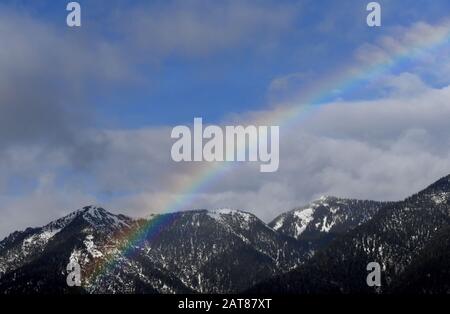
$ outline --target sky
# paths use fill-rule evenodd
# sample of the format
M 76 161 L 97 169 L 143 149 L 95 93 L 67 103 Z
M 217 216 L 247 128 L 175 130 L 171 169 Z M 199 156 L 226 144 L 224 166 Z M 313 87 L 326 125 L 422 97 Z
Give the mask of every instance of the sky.
M 366 23 L 366 1 L 307 1 L 189 1 L 78 1 L 82 9 L 82 25 L 79 29 L 66 27 L 66 0 L 1 0 L 0 5 L 0 216 L 0 237 L 30 226 L 39 226 L 86 205 L 98 204 L 113 212 L 139 216 L 171 210 L 169 205 L 190 191 L 177 189 L 178 182 L 195 182 L 197 170 L 210 165 L 173 162 L 170 156 L 172 127 L 181 124 L 192 124 L 194 117 L 202 117 L 205 122 L 218 125 L 249 123 L 261 115 L 272 116 L 282 107 L 307 106 L 308 110 L 280 128 L 280 167 L 276 173 L 262 174 L 253 163 L 232 164 L 226 174 L 216 175 L 177 209 L 210 208 L 232 208 L 248 210 L 267 222 L 283 212 L 305 204 L 323 195 L 380 200 L 399 200 L 417 191 L 450 172 L 449 123 L 450 111 L 450 44 L 447 36 L 435 47 L 422 46 L 422 41 L 448 30 L 450 3 L 445 0 L 380 0 L 382 11 L 382 27 L 369 28 Z M 329 80 L 338 73 L 369 67 L 378 57 L 396 61 L 371 75 L 364 76 L 350 88 L 342 88 L 342 80 Z M 305 99 L 313 90 L 316 95 L 327 95 L 313 104 L 305 103 Z M 394 58 L 403 48 L 408 53 L 399 60 Z M 421 48 L 408 51 L 412 42 Z

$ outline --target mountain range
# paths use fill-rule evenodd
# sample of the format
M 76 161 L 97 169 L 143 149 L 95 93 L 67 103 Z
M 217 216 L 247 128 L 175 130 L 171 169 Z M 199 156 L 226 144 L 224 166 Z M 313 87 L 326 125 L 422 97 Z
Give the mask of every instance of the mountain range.
M 254 293 L 258 294 L 385 293 L 450 293 L 450 175 L 439 180 L 422 191 L 400 202 L 383 202 L 324 197 L 280 215 L 267 224 L 249 212 L 227 209 L 187 211 L 155 215 L 137 219 L 111 213 L 101 207 L 87 206 L 44 226 L 14 232 L 0 242 L 0 294 L 117 294 Z M 374 261 L 382 265 L 381 287 L 369 287 L 366 282 L 367 272 L 366 265 Z M 70 262 L 80 265 L 82 286 L 69 287 L 66 281 L 68 275 L 67 266 Z

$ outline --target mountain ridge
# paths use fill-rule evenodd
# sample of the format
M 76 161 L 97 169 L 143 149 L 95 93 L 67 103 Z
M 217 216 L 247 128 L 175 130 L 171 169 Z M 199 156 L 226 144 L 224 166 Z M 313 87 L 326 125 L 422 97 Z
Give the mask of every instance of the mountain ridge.
M 225 208 L 208 210 L 202 209 L 153 215 L 148 218 L 133 218 L 120 214 L 113 214 L 98 206 L 86 206 L 43 226 L 14 232 L 0 241 L 0 293 L 243 293 L 386 293 L 408 291 L 427 293 L 448 291 L 441 278 L 448 278 L 448 263 L 442 260 L 446 255 L 440 253 L 447 248 L 450 232 L 444 232 L 450 223 L 450 176 L 446 176 L 406 199 L 396 202 L 380 202 L 349 199 L 327 196 L 282 214 L 269 223 L 265 223 L 253 214 L 245 211 Z M 375 291 L 365 284 L 366 266 L 369 261 L 379 261 L 383 270 L 383 287 Z M 66 266 L 69 261 L 76 261 L 82 269 L 83 285 L 77 289 L 66 285 Z M 423 289 L 414 289 L 413 283 L 423 283 Z M 139 235 L 136 241 L 128 241 L 133 235 Z M 441 271 L 435 270 L 436 264 L 445 268 Z M 433 278 L 422 278 L 432 273 Z
M 165 289 L 165 283 L 153 290 L 147 288 L 143 290 L 150 293 L 154 290 L 160 293 L 189 292 L 195 291 L 234 292 L 241 290 L 263 278 L 273 275 L 278 271 L 291 269 L 297 265 L 302 257 L 298 242 L 286 236 L 277 233 L 254 215 L 244 211 L 224 209 L 212 210 L 196 210 L 158 215 L 153 216 L 149 221 L 142 219 L 132 219 L 123 215 L 114 215 L 100 207 L 88 206 L 71 213 L 44 226 L 14 233 L 0 242 L 0 292 L 7 272 L 11 273 L 41 258 L 47 246 L 58 245 L 66 249 L 59 248 L 61 258 L 65 260 L 75 260 L 87 269 L 91 263 L 97 263 L 111 254 L 116 254 L 115 249 L 124 245 L 126 239 L 122 235 L 129 236 L 129 232 L 143 231 L 144 236 L 132 259 L 119 253 L 117 257 L 122 269 L 107 270 L 112 273 L 128 268 L 131 273 L 133 267 L 144 268 L 153 264 L 148 276 L 152 276 L 159 271 L 181 282 L 177 284 L 181 289 Z M 96 277 L 95 282 L 88 283 L 85 287 L 89 291 L 103 293 L 108 291 L 103 287 L 112 284 Z M 152 238 L 151 233 L 155 230 L 145 229 L 148 224 L 161 218 L 168 220 L 168 224 L 158 227 L 157 237 Z M 22 254 L 23 243 L 33 243 L 29 254 Z M 125 285 L 115 289 L 121 292 L 136 292 L 131 288 Z M 66 245 L 63 239 L 69 235 L 73 238 L 69 241 L 70 245 Z M 221 263 L 223 270 L 220 275 L 215 272 Z M 223 288 L 214 287 L 216 282 L 223 282 Z M 53 231 L 49 236 L 43 237 L 49 230 Z M 233 264 L 240 263 L 239 267 L 228 267 Z M 2 290 L 10 291 L 14 287 L 7 287 Z M 63 264 L 60 260 L 57 267 L 62 268 Z M 188 267 L 183 262 L 190 259 Z M 229 261 L 229 254 L 235 258 Z M 44 238 L 43 242 L 34 240 Z M 135 273 L 137 277 L 143 273 Z
M 436 256 L 433 239 L 450 225 L 450 176 L 445 176 L 421 191 L 416 193 L 402 201 L 395 202 L 383 207 L 374 215 L 372 219 L 336 239 L 327 247 L 298 268 L 290 272 L 277 276 L 259 284 L 248 290 L 252 293 L 261 293 L 290 294 L 295 293 L 306 294 L 329 293 L 387 293 L 413 291 L 417 292 L 421 289 L 416 289 L 406 282 L 441 282 L 441 286 L 430 287 L 424 292 L 431 293 L 437 291 L 450 293 L 449 282 L 442 283 L 439 278 L 439 274 L 448 274 L 450 270 L 449 261 L 443 262 L 435 261 L 436 265 L 440 263 L 444 269 L 440 272 L 432 268 L 430 272 L 422 271 L 422 276 L 428 277 L 434 274 L 434 278 L 419 278 L 407 273 L 408 269 L 418 268 L 422 270 L 427 269 L 428 265 L 416 265 L 417 261 L 421 261 L 432 252 Z M 376 262 L 380 264 L 382 269 L 382 286 L 375 288 L 369 287 L 366 283 L 366 265 L 371 262 Z M 443 234 L 449 236 L 449 232 Z

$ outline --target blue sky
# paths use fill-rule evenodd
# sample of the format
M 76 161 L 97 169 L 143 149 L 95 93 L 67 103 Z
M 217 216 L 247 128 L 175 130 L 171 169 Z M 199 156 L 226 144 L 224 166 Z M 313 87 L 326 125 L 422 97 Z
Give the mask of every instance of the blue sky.
M 271 95 L 268 89 L 274 78 L 292 73 L 304 73 L 304 79 L 298 83 L 299 87 L 311 80 L 321 79 L 334 69 L 353 62 L 352 55 L 358 46 L 388 32 L 394 26 L 410 24 L 417 20 L 432 22 L 444 17 L 450 6 L 449 1 L 380 1 L 383 12 L 383 27 L 379 29 L 368 28 L 365 23 L 367 1 L 325 1 L 258 1 L 246 1 L 246 6 L 262 8 L 287 21 L 282 25 L 268 26 L 269 35 L 261 34 L 256 30 L 249 32 L 254 39 L 240 38 L 223 47 L 215 47 L 192 53 L 182 46 L 152 55 L 154 43 L 149 39 L 148 46 L 142 51 L 147 55 L 134 63 L 130 54 L 130 64 L 139 76 L 139 82 L 122 81 L 112 86 L 107 82 L 94 82 L 85 100 L 93 104 L 92 112 L 98 125 L 111 128 L 120 127 L 133 128 L 153 125 L 185 123 L 191 121 L 194 116 L 202 116 L 210 122 L 219 121 L 230 112 L 243 112 L 267 106 L 272 102 L 283 100 L 279 95 Z M 163 9 L 165 16 L 160 19 L 171 21 L 170 10 L 177 10 L 177 6 L 200 12 L 193 16 L 201 21 L 211 8 L 228 8 L 232 2 L 224 1 L 183 2 L 161 1 L 81 1 L 83 27 L 78 30 L 64 29 L 66 1 L 2 1 L 8 6 L 59 28 L 65 36 L 74 36 L 74 32 L 83 37 L 94 37 L 125 46 L 124 30 L 130 22 L 127 13 L 137 9 L 155 14 Z M 224 28 L 230 28 L 229 21 L 224 19 Z M 139 47 L 130 47 L 134 53 L 139 53 Z M 221 36 L 219 26 L 215 36 Z M 347 98 L 354 95 L 340 95 Z
M 370 29 L 365 25 L 365 1 L 349 1 L 344 5 L 331 1 L 303 1 L 262 1 L 268 6 L 293 5 L 292 21 L 273 38 L 263 38 L 258 43 L 246 45 L 245 40 L 228 49 L 216 51 L 198 56 L 171 55 L 162 57 L 158 66 L 143 73 L 151 82 L 140 88 L 128 90 L 118 90 L 111 99 L 102 99 L 104 104 L 99 110 L 101 114 L 112 115 L 115 122 L 128 126 L 135 127 L 140 125 L 185 123 L 191 121 L 193 116 L 201 116 L 214 123 L 230 112 L 243 112 L 259 108 L 279 99 L 270 99 L 268 89 L 272 80 L 276 77 L 291 73 L 305 73 L 305 80 L 318 79 L 327 75 L 330 70 L 352 62 L 351 57 L 355 49 L 363 42 L 370 42 L 383 31 L 387 31 L 391 25 L 409 24 L 420 14 L 421 20 L 432 21 L 445 15 L 446 10 L 435 2 L 431 5 L 425 1 L 382 1 L 384 30 Z M 320 29 L 320 24 L 331 19 L 330 29 Z M 449 2 L 441 1 L 445 8 L 450 9 Z M 266 49 L 265 44 L 275 46 Z
M 0 6 L 0 212 L 5 218 L 0 221 L 0 235 L 24 227 L 41 224 L 77 208 L 98 203 L 113 211 L 133 215 L 164 211 L 164 206 L 184 192 L 173 190 L 174 183 L 191 178 L 192 165 L 174 163 L 170 157 L 170 130 L 174 125 L 192 123 L 194 117 L 202 117 L 206 123 L 223 123 L 232 119 L 245 121 L 263 110 L 276 110 L 280 104 L 296 104 L 303 94 L 338 72 L 368 63 L 379 54 L 394 55 L 396 50 L 446 31 L 449 25 L 450 2 L 446 0 L 379 0 L 382 7 L 382 28 L 369 28 L 366 24 L 366 0 L 243 1 L 159 1 L 89 0 L 79 1 L 82 8 L 82 28 L 72 29 L 65 26 L 67 0 L 1 0 Z M 185 209 L 229 207 L 248 210 L 267 220 L 293 207 L 302 205 L 324 194 L 355 198 L 393 200 L 403 198 L 450 171 L 450 145 L 448 137 L 450 114 L 450 45 L 447 40 L 438 49 L 426 51 L 418 57 L 413 55 L 386 69 L 374 79 L 362 80 L 353 88 L 340 93 L 320 89 L 319 94 L 330 94 L 322 105 L 296 121 L 288 133 L 281 127 L 280 171 L 263 176 L 250 165 L 235 166 L 227 175 L 214 179 Z

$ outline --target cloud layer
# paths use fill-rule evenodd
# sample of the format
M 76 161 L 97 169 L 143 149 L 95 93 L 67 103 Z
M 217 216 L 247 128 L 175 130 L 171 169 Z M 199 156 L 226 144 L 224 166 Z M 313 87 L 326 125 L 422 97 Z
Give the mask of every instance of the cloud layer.
M 196 1 L 181 6 L 167 7 L 156 14 L 145 6 L 108 18 L 129 20 L 128 26 L 114 33 L 114 41 L 97 34 L 75 33 L 57 29 L 34 18 L 2 10 L 0 16 L 0 237 L 28 226 L 40 225 L 79 207 L 97 202 L 114 211 L 135 216 L 170 210 L 167 205 L 180 198 L 209 164 L 174 163 L 170 157 L 170 126 L 149 127 L 140 129 L 117 129 L 96 127 L 95 104 L 89 96 L 93 86 L 113 90 L 122 84 L 142 80 L 140 67 L 151 68 L 163 59 L 174 55 L 201 58 L 208 54 L 251 47 L 263 50 L 277 41 L 276 36 L 292 26 L 293 9 L 275 6 L 252 6 L 250 2 L 226 2 L 222 7 L 200 6 Z M 365 87 L 365 92 L 377 96 L 366 100 L 351 101 L 347 100 L 333 101 L 311 110 L 290 127 L 280 126 L 281 148 L 279 172 L 269 174 L 260 173 L 256 164 L 236 164 L 195 193 L 193 200 L 182 205 L 181 209 L 230 207 L 248 210 L 268 221 L 280 213 L 310 201 L 324 194 L 365 199 L 394 200 L 403 198 L 450 172 L 450 148 L 448 134 L 450 130 L 450 89 L 448 72 L 450 61 L 442 54 L 435 63 L 429 54 L 423 54 L 413 66 L 380 76 Z M 374 43 L 361 45 L 355 56 L 359 64 L 372 52 L 389 55 L 418 36 L 441 30 L 441 26 L 418 23 L 407 29 L 400 29 Z M 267 91 L 295 103 L 303 84 L 312 78 L 321 79 L 313 74 L 294 72 L 274 77 Z M 244 123 L 248 120 L 241 115 L 233 116 L 231 112 L 229 119 Z M 259 112 L 249 112 L 248 116 L 259 116 Z M 184 189 L 179 188 L 181 182 L 187 182 Z M 431 73 L 441 73 L 429 80 Z
M 405 95 L 370 101 L 327 104 L 315 110 L 307 120 L 289 129 L 281 129 L 281 158 L 279 171 L 272 174 L 261 174 L 255 164 L 236 164 L 224 175 L 219 176 L 206 187 L 197 193 L 192 203 L 186 203 L 184 209 L 228 207 L 247 209 L 267 220 L 282 212 L 325 194 L 364 199 L 391 200 L 401 199 L 419 190 L 450 171 L 450 142 L 448 138 L 450 113 L 450 87 L 439 89 L 429 89 L 413 99 Z M 12 220 L 19 225 L 25 222 L 44 221 L 57 213 L 93 202 L 100 202 L 116 211 L 136 215 L 140 215 L 167 210 L 166 206 L 186 192 L 177 188 L 177 182 L 184 180 L 195 182 L 195 177 L 205 165 L 174 163 L 170 158 L 170 128 L 155 128 L 130 131 L 106 131 L 101 135 L 107 139 L 101 160 L 90 164 L 88 175 L 78 173 L 65 177 L 58 171 L 69 162 L 68 156 L 28 150 L 12 150 L 9 160 L 1 170 L 6 178 L 23 171 L 39 179 L 36 186 L 31 186 L 29 192 L 23 195 L 2 197 L 2 213 L 10 218 L 3 228 L 10 229 Z

